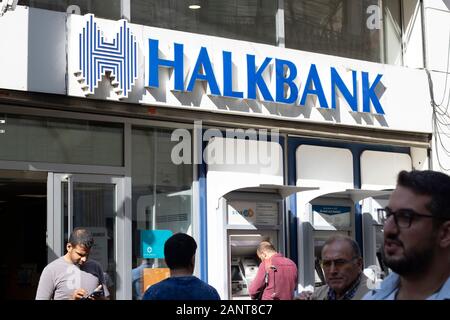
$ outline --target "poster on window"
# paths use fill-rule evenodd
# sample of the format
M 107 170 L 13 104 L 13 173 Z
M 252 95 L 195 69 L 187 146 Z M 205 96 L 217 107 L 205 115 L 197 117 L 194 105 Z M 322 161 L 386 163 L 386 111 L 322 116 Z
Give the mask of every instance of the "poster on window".
M 147 259 L 164 258 L 164 245 L 167 239 L 171 237 L 173 233 L 171 230 L 140 230 L 141 240 L 141 256 Z
M 351 207 L 347 206 L 318 205 L 312 205 L 313 217 L 313 221 L 314 227 L 334 227 L 338 229 L 346 227 L 350 227 L 351 223 L 350 221 Z
M 94 240 L 94 244 L 91 250 L 89 255 L 89 259 L 93 259 L 99 263 L 104 271 L 108 270 L 108 239 L 107 228 L 103 227 L 85 227 L 92 235 Z

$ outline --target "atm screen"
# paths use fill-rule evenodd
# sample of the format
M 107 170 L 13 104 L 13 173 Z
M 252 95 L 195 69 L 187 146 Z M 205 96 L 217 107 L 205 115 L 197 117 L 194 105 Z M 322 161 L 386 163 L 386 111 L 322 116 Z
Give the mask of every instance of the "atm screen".
M 238 266 L 234 265 L 232 265 L 231 268 L 231 275 L 232 281 L 239 281 L 243 280 L 241 273 Z

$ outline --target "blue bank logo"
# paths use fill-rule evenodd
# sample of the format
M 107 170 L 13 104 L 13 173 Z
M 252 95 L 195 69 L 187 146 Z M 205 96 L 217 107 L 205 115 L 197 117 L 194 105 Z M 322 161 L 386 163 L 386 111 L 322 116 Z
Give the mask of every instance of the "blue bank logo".
M 103 76 L 107 76 L 110 80 L 115 92 L 119 99 L 127 98 L 138 76 L 137 71 L 137 45 L 136 38 L 131 32 L 126 20 L 120 20 L 116 23 L 120 25 L 113 41 L 107 41 L 98 27 L 92 14 L 85 15 L 87 21 L 85 26 L 79 36 L 79 69 L 75 74 L 78 78 L 78 82 L 82 84 L 82 88 L 86 96 L 94 94 L 95 88 L 97 88 Z

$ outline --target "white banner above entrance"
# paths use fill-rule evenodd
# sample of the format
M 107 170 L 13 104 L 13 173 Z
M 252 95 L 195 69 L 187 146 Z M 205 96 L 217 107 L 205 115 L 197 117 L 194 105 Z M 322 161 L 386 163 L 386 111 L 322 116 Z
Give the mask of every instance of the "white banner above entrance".
M 330 123 L 418 132 L 431 132 L 431 122 L 422 119 L 431 119 L 426 75 L 423 71 L 312 53 L 260 44 L 131 24 L 125 20 L 113 21 L 96 18 L 92 15 L 79 16 L 71 14 L 68 18 L 68 94 L 74 96 L 89 96 L 97 99 L 118 100 L 135 103 L 202 110 L 272 118 Z

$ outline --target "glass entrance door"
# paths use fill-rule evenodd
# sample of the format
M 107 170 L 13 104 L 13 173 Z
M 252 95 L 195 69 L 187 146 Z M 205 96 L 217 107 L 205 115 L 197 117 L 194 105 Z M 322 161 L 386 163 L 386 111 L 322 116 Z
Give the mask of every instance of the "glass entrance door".
M 89 258 L 99 262 L 105 274 L 106 282 L 111 295 L 111 299 L 124 298 L 124 290 L 120 279 L 125 279 L 120 275 L 124 273 L 124 265 L 118 262 L 125 260 L 124 235 L 124 223 L 123 178 L 103 175 L 67 174 L 57 174 L 49 173 L 49 179 L 52 183 L 48 190 L 50 195 L 48 203 L 48 213 L 53 225 L 50 229 L 49 246 L 49 261 L 56 257 L 65 254 L 65 247 L 69 236 L 74 228 L 83 227 L 91 231 L 94 237 L 94 246 L 91 250 Z

